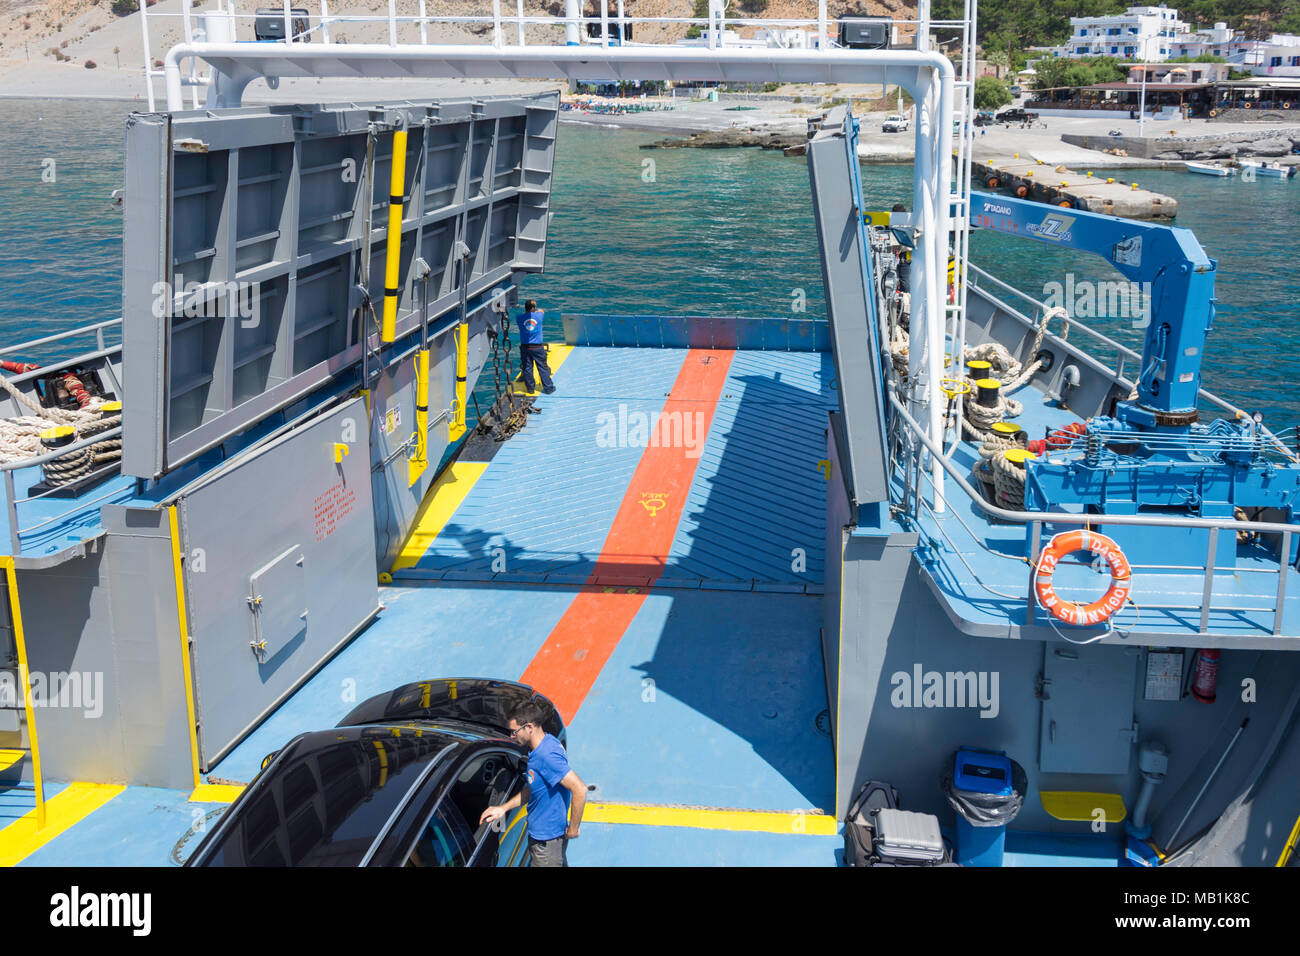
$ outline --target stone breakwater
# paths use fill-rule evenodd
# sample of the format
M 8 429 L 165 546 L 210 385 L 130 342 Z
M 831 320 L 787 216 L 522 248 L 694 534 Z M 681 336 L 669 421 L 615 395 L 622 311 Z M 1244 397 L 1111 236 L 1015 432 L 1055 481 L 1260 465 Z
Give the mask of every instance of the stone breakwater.
M 786 151 L 792 147 L 801 147 L 806 144 L 807 136 L 805 132 L 776 132 L 741 129 L 725 129 L 700 132 L 683 138 L 669 138 L 642 145 L 642 149 L 693 148 L 713 149 L 747 147 Z
M 1061 141 L 1093 150 L 1122 148 L 1131 157 L 1169 161 L 1230 159 L 1240 157 L 1280 158 L 1291 156 L 1293 148 L 1300 146 L 1300 127 L 1271 128 L 1256 131 L 1230 132 L 1192 136 L 1136 137 L 1062 134 Z

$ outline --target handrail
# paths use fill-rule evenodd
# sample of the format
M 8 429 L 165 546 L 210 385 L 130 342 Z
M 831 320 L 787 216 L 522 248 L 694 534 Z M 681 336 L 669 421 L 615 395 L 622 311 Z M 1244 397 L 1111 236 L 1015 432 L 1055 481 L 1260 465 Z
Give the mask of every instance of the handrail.
M 44 494 L 21 499 L 17 496 L 13 474 L 18 470 L 36 466 L 121 435 L 123 428 L 119 425 L 113 428 L 42 455 L 7 463 L 0 463 L 0 473 L 3 481 L 6 512 L 9 528 L 11 554 L 16 557 L 21 551 L 21 535 L 62 519 L 89 503 L 77 500 L 70 509 L 29 528 L 21 528 L 18 521 L 17 505 L 40 497 Z M 111 496 L 115 492 L 93 500 L 90 505 Z M 100 469 L 96 474 L 104 472 L 109 466 Z
M 1141 354 L 1104 334 L 1091 328 L 1072 314 L 1069 318 L 1071 328 L 1076 328 L 1106 345 L 1115 349 L 1126 357 L 1141 362 Z M 983 276 L 999 287 L 1017 296 L 1034 305 L 1036 309 L 1045 308 L 1045 304 L 994 276 L 970 262 L 969 267 L 977 276 Z M 1237 417 L 1249 417 L 1247 412 L 1200 386 L 1197 396 L 1225 411 L 1233 412 Z M 1118 371 L 1112 370 L 1124 384 L 1134 384 L 1122 376 Z M 1275 438 L 1272 432 L 1261 426 L 1268 437 Z M 1032 319 L 1020 313 L 1020 317 L 1032 323 Z M 971 284 L 978 288 L 978 282 Z
M 1166 515 L 1117 515 L 1079 514 L 1063 512 L 1037 512 L 1011 511 L 990 503 L 972 487 L 959 470 L 948 460 L 894 395 L 890 393 L 888 401 L 913 433 L 966 493 L 977 507 L 988 515 L 1010 523 L 1095 524 L 1200 528 L 1287 534 L 1300 532 L 1300 524 L 1286 524 L 1271 522 L 1242 521 L 1232 518 L 1177 517 Z
M 0 356 L 11 354 L 27 349 L 83 334 L 88 334 L 109 327 L 122 324 L 123 320 L 122 317 L 67 330 L 11 346 L 0 348 Z
M 42 455 L 7 463 L 0 463 L 0 472 L 9 471 L 14 471 L 29 467 L 36 466 L 67 455 L 87 447 L 121 435 L 123 426 L 119 425 L 111 429 L 96 433 L 92 436 Z

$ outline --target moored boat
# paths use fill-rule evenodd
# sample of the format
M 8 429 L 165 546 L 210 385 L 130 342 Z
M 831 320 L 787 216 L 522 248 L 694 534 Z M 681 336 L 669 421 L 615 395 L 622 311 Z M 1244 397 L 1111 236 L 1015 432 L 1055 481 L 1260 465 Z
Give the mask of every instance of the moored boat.
M 1230 168 L 1216 164 L 1191 161 L 1185 161 L 1184 164 L 1188 172 L 1218 177 L 1228 177 L 1235 171 Z

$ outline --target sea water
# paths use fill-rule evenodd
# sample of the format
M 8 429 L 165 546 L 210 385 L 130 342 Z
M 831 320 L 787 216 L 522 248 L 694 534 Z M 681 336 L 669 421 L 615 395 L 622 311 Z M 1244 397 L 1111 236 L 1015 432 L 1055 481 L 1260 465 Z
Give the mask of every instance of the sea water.
M 528 277 L 522 291 L 551 313 L 580 312 L 825 318 L 824 298 L 805 160 L 758 149 L 644 149 L 658 134 L 560 123 L 545 275 Z M 5 343 L 121 315 L 121 213 L 108 198 L 122 183 L 124 119 L 139 104 L 37 100 L 0 100 L 0 325 Z M 1179 200 L 1178 226 L 1191 229 L 1217 264 L 1217 316 L 1206 349 L 1203 386 L 1251 411 L 1260 410 L 1277 430 L 1300 421 L 1297 366 L 1300 362 L 1300 280 L 1297 276 L 1296 226 L 1300 223 L 1300 181 L 1220 179 L 1173 171 L 1131 170 L 1113 174 Z M 995 233 L 977 232 L 971 238 L 972 261 L 1029 295 L 1042 299 L 1055 282 L 1111 281 L 1120 278 L 1101 257 Z M 863 165 L 864 202 L 871 210 L 911 203 L 911 166 Z M 1087 324 L 1140 351 L 1143 334 L 1130 315 L 1089 317 Z

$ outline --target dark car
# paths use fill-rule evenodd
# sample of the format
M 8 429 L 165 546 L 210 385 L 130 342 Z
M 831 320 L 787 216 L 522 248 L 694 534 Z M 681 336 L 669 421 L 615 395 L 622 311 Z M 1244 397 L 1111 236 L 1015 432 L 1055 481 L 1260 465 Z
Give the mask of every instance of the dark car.
M 1000 123 L 1026 123 L 1035 121 L 1039 118 L 1039 114 L 1035 112 L 1030 112 L 1018 107 L 1012 107 L 999 112 L 996 116 L 996 121 Z
M 551 702 L 523 684 L 486 679 L 445 679 L 411 683 L 364 701 L 332 729 L 301 734 L 264 760 L 262 769 L 187 860 L 185 866 L 524 866 L 527 859 L 523 808 L 514 811 L 495 825 L 478 826 L 482 810 L 508 800 L 523 787 L 527 751 L 508 737 L 508 714 L 520 702 L 532 700 L 546 713 L 544 729 L 565 743 L 565 727 Z

